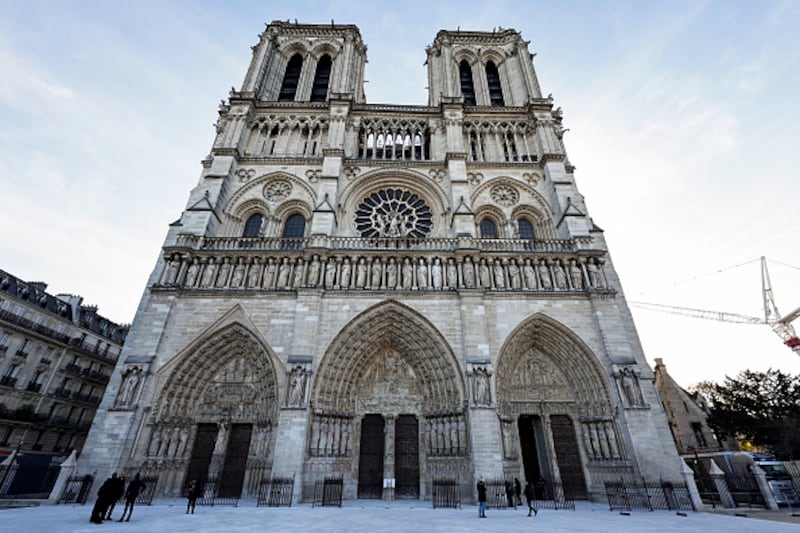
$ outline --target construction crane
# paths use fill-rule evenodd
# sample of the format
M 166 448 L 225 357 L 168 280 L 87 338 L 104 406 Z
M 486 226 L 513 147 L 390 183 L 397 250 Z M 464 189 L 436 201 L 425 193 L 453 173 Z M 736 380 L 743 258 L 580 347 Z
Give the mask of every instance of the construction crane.
M 648 310 L 732 323 L 768 325 L 783 341 L 786 345 L 800 356 L 800 341 L 791 323 L 800 315 L 800 307 L 783 317 L 779 313 L 775 301 L 765 257 L 760 257 L 761 265 L 762 289 L 764 311 L 764 318 L 754 317 L 732 313 L 691 308 L 644 302 L 630 301 L 630 305 Z

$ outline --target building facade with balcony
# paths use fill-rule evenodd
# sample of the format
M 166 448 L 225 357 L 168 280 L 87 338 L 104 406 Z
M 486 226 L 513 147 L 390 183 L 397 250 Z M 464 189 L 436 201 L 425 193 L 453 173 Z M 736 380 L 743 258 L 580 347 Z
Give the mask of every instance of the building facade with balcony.
M 159 469 L 158 494 L 177 496 L 192 478 L 214 484 L 221 496 L 253 495 L 269 476 L 295 476 L 296 496 L 307 499 L 316 479 L 342 477 L 345 498 L 430 497 L 434 479 L 455 478 L 466 498 L 472 498 L 476 478 L 517 478 L 560 483 L 572 497 L 587 498 L 602 494 L 604 477 L 623 474 L 680 480 L 680 463 L 601 230 L 591 221 L 564 148 L 561 112 L 541 92 L 527 44 L 516 30 L 489 32 L 440 31 L 426 50 L 430 101 L 420 106 L 367 104 L 363 90 L 366 49 L 356 26 L 272 23 L 260 36 L 242 86 L 221 103 L 213 145 L 181 216 L 171 225 L 81 460 L 88 470 Z
M 82 297 L 70 295 L 52 295 L 46 292 L 46 284 L 39 282 L 26 282 L 0 269 L 0 455 L 8 455 L 15 450 L 27 455 L 67 456 L 72 450 L 81 451 L 96 411 L 115 366 L 127 333 L 127 326 L 116 324 L 99 315 L 96 307 L 82 305 Z

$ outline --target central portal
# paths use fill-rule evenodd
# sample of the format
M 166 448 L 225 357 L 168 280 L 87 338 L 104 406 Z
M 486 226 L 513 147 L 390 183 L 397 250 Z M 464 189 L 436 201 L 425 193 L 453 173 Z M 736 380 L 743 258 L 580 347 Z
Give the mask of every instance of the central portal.
M 382 498 L 384 459 L 384 418 L 378 414 L 368 414 L 363 418 L 361 428 L 359 466 L 358 491 L 358 498 L 371 499 L 378 499 Z
M 400 415 L 397 420 L 396 427 L 396 460 L 395 465 L 396 487 L 396 497 L 414 499 L 419 498 L 419 452 L 418 421 L 415 415 Z

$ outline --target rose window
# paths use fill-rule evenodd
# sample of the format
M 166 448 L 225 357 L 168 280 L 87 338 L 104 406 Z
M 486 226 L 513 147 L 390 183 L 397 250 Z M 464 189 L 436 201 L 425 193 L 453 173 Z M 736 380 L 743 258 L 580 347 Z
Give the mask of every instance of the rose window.
M 357 229 L 363 238 L 380 237 L 410 237 L 419 238 L 428 235 L 432 226 L 432 216 L 429 208 L 419 196 L 413 193 L 399 189 L 388 189 L 376 192 L 365 198 L 359 205 L 356 211 L 355 223 Z

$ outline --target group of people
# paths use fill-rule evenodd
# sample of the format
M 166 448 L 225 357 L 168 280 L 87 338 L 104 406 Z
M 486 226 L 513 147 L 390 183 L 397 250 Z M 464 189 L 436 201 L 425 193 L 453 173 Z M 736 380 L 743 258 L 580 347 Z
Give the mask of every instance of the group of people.
M 514 507 L 521 504 L 521 500 L 522 488 L 519 479 L 515 477 L 513 484 L 509 479 L 505 483 L 505 491 L 508 507 Z M 487 486 L 482 477 L 477 481 L 477 488 L 479 508 L 479 518 L 486 518 Z M 533 505 L 536 494 L 532 481 L 527 481 L 524 492 L 528 508 L 528 516 L 536 516 L 539 512 Z
M 145 487 L 145 483 L 141 479 L 138 473 L 135 476 L 126 486 L 125 478 L 117 473 L 113 473 L 103 484 L 98 491 L 97 498 L 90 517 L 90 522 L 99 524 L 112 519 L 112 514 L 116 504 L 124 497 L 125 501 L 123 512 L 118 522 L 129 521 L 133 510 L 136 499 Z

